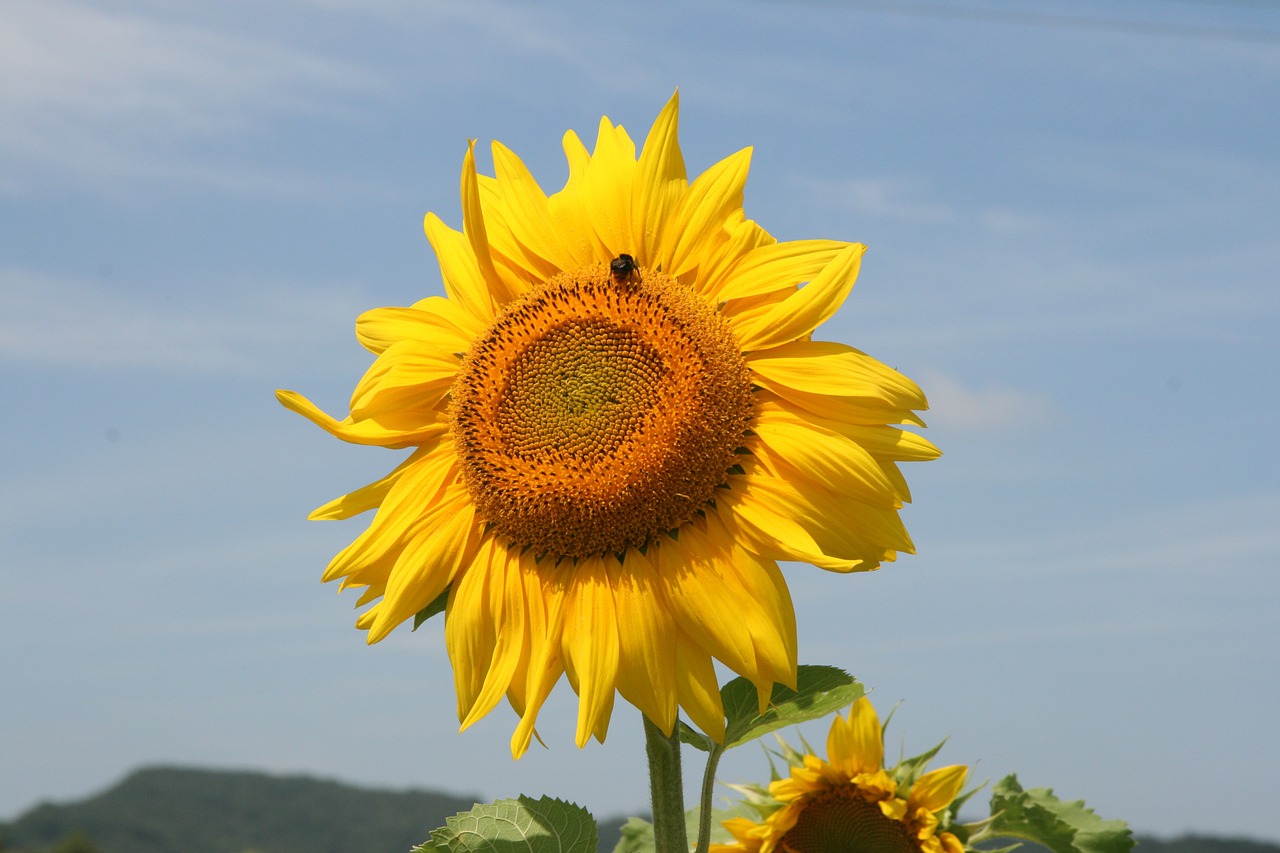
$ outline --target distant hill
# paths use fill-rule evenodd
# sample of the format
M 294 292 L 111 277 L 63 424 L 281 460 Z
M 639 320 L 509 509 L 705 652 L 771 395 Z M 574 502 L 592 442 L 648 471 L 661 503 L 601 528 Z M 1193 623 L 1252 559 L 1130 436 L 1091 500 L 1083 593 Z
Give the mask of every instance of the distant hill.
M 470 809 L 479 798 L 416 790 L 400 792 L 368 789 L 302 776 L 274 776 L 261 773 L 150 767 L 136 771 L 109 790 L 84 800 L 62 805 L 40 804 L 9 824 L 0 824 L 0 849 L 7 853 L 50 853 L 62 845 L 67 853 L 271 853 L 402 853 L 422 841 L 449 816 Z
M 418 790 L 398 791 L 370 789 L 304 776 L 275 776 L 261 773 L 172 768 L 147 768 L 134 772 L 109 790 L 76 803 L 38 805 L 9 824 L 0 823 L 0 850 L 4 853 L 405 853 L 450 816 L 469 809 L 482 798 Z M 1188 836 L 1171 840 L 1139 838 L 1138 853 L 1280 853 L 1280 845 L 1239 839 Z M 601 818 L 600 850 L 607 853 L 616 845 L 624 818 Z M 1025 844 L 1018 853 L 1039 853 L 1045 849 Z

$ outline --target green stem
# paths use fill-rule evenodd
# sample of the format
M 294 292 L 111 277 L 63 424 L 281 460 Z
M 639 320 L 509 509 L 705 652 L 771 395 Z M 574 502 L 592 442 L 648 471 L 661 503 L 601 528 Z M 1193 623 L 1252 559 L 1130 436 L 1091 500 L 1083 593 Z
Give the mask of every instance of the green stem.
M 711 803 L 714 790 L 715 775 L 719 760 L 724 750 L 721 745 L 712 743 L 708 752 L 707 764 L 704 773 L 700 798 L 698 839 L 696 849 L 697 853 L 706 853 L 709 845 L 712 817 Z
M 689 848 L 685 823 L 682 776 L 680 762 L 680 747 L 677 730 L 673 727 L 671 736 L 665 735 L 645 716 L 646 751 L 649 763 L 655 844 L 656 853 L 688 853 Z

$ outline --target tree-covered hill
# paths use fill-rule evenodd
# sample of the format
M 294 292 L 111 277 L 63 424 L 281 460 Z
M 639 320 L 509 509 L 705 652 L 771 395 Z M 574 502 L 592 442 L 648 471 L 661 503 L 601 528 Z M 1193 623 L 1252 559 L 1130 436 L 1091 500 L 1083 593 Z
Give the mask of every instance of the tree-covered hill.
M 375 850 L 402 853 L 423 840 L 449 816 L 471 808 L 478 798 L 433 792 L 372 790 L 303 776 L 275 776 L 259 773 L 170 768 L 149 768 L 136 771 L 105 792 L 75 803 L 38 805 L 9 824 L 0 824 L 0 849 L 7 853 L 45 853 L 62 846 L 70 853 L 216 853 L 370 853 Z
M 74 803 L 38 805 L 9 824 L 0 824 L 1 853 L 403 853 L 422 841 L 449 816 L 469 809 L 481 798 L 424 791 L 393 791 L 363 788 L 302 776 L 273 776 L 262 773 L 170 768 L 149 768 L 136 771 L 105 792 Z M 1139 838 L 1137 853 L 1280 853 L 1280 845 L 1239 839 L 1187 836 L 1170 840 Z M 601 819 L 600 850 L 609 853 L 619 838 L 620 818 Z M 1048 853 L 1036 845 L 1023 845 L 1019 853 Z

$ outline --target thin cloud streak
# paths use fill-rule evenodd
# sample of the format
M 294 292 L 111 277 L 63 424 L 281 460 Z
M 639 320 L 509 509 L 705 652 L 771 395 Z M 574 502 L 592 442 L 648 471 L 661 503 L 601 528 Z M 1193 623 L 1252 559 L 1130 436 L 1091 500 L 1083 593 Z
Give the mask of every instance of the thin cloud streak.
M 19 268 L 0 268 L 0 364 L 39 364 L 95 371 L 135 369 L 164 372 L 180 371 L 208 375 L 261 371 L 264 353 L 287 347 L 315 347 L 308 332 L 321 322 L 349 324 L 353 299 L 332 288 L 264 286 L 238 304 L 223 304 L 212 310 L 205 304 L 187 311 L 160 308 L 147 299 L 109 289 L 90 279 L 57 276 Z
M 143 175 L 172 155 L 172 149 L 200 140 L 223 140 L 250 132 L 264 119 L 287 115 L 341 115 L 346 97 L 374 92 L 380 79 L 365 68 L 256 36 L 99 9 L 65 0 L 8 0 L 0 12 L 0 106 L 8 118 L 0 127 L 0 150 L 24 168 L 13 170 L 6 186 L 11 191 L 28 183 L 12 175 L 33 171 L 65 176 Z M 48 178 L 31 174 L 27 181 Z

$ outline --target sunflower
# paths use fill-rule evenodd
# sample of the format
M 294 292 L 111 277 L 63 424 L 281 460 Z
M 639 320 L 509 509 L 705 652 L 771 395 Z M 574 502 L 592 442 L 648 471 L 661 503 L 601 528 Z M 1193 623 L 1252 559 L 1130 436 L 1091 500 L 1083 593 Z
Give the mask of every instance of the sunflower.
M 847 718 L 837 715 L 828 734 L 826 761 L 812 754 L 801 755 L 787 748 L 792 767 L 788 778 L 775 779 L 767 789 L 746 788 L 753 796 L 749 803 L 763 815 L 760 823 L 740 816 L 723 822 L 737 843 L 712 845 L 709 853 L 935 853 L 962 853 L 966 849 L 957 836 L 949 831 L 953 805 L 967 777 L 967 767 L 956 765 L 920 773 L 925 760 L 936 750 L 887 770 L 883 766 L 883 732 L 877 714 L 866 696 L 855 702 Z
M 563 673 L 579 697 L 576 742 L 605 738 L 616 692 L 669 734 L 680 708 L 706 733 L 721 739 L 724 723 L 713 658 L 755 683 L 763 707 L 775 682 L 795 685 L 795 615 L 777 560 L 802 561 L 837 572 L 870 570 L 914 548 L 897 514 L 910 493 L 895 463 L 938 456 L 930 442 L 889 424 L 917 424 L 926 399 L 912 381 L 846 344 L 812 341 L 811 334 L 846 299 L 865 247 L 827 239 L 779 242 L 742 214 L 743 192 L 751 151 L 745 148 L 688 182 L 677 136 L 678 99 L 674 95 L 655 122 L 638 156 L 627 131 L 603 118 L 592 154 L 572 131 L 563 138 L 570 174 L 564 190 L 546 196 L 517 155 L 494 142 L 494 178 L 478 174 L 472 141 L 462 162 L 462 231 L 428 213 L 424 228 L 438 258 L 447 296 L 368 312 L 357 318 L 356 336 L 377 358 L 353 391 L 348 418 L 337 420 L 294 391 L 276 392 L 282 404 L 347 442 L 413 450 L 388 476 L 315 509 L 312 519 L 339 519 L 376 509 L 368 529 L 333 559 L 323 577 L 363 591 L 357 623 L 371 644 L 432 605 L 445 607 L 445 632 L 463 729 L 488 713 L 505 695 L 520 718 L 511 745 L 517 758 L 529 745 L 538 710 Z

